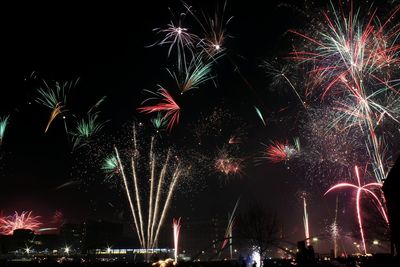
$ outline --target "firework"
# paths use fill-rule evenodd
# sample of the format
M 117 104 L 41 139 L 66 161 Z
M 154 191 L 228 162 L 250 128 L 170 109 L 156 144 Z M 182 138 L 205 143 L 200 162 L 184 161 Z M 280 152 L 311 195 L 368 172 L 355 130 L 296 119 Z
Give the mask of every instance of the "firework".
M 93 110 L 98 109 L 100 105 L 106 101 L 107 97 L 108 96 L 104 96 L 98 100 L 95 104 L 96 105 L 94 105 L 89 109 L 88 114 L 92 113 Z
M 200 84 L 201 84 L 213 78 L 210 74 L 212 67 L 212 62 L 204 62 L 203 56 L 200 52 L 200 54 L 192 58 L 192 59 L 187 67 L 185 67 L 185 70 L 177 73 L 173 73 L 169 71 L 170 75 L 174 78 L 182 94 L 190 90 L 198 88 Z
M 300 152 L 300 144 L 298 140 L 299 139 L 295 139 L 295 145 L 297 145 L 298 146 L 289 145 L 287 141 L 283 143 L 279 141 L 272 141 L 270 145 L 268 146 L 266 151 L 265 153 L 265 157 L 271 161 L 273 163 L 277 163 L 285 161 L 285 162 L 297 156 Z
M 334 251 L 334 258 L 337 258 L 337 240 L 339 236 L 339 227 L 337 222 L 338 208 L 338 197 L 336 197 L 336 204 L 334 221 L 332 223 L 329 227 L 329 231 L 331 235 L 332 241 L 333 239 Z
M 300 157 L 296 158 L 297 160 L 291 162 L 292 166 L 297 163 L 297 167 L 302 166 L 305 170 L 305 176 L 308 181 L 312 183 L 317 182 L 324 185 L 324 187 L 332 185 L 332 183 L 341 182 L 342 177 L 347 177 L 349 168 L 350 169 L 359 162 L 365 162 L 369 160 L 365 147 L 365 142 L 363 138 L 363 133 L 357 128 L 345 129 L 344 122 L 334 123 L 338 115 L 338 111 L 334 109 L 334 106 L 325 104 L 324 106 L 317 108 L 308 108 L 307 112 L 302 113 L 299 129 L 301 135 L 302 143 Z
M 389 223 L 384 204 L 378 194 L 375 193 L 371 190 L 378 189 L 381 194 L 381 190 L 382 184 L 378 183 L 370 183 L 362 185 L 360 176 L 359 171 L 357 166 L 355 166 L 355 172 L 357 180 L 357 184 L 344 183 L 340 183 L 333 186 L 327 191 L 326 191 L 325 195 L 332 191 L 337 189 L 348 188 L 356 189 L 356 204 L 357 218 L 359 226 L 360 233 L 363 244 L 363 248 L 365 255 L 367 252 L 365 241 L 365 236 L 363 226 L 362 214 L 360 201 L 361 199 L 362 193 L 364 193 L 371 197 L 377 207 L 383 218 L 387 224 Z
M 262 65 L 260 66 L 266 71 L 267 75 L 271 77 L 273 81 L 272 86 L 277 86 L 281 81 L 282 80 L 286 82 L 290 87 L 296 95 L 296 96 L 299 100 L 305 109 L 306 107 L 306 103 L 300 95 L 298 91 L 293 83 L 288 77 L 289 70 L 288 66 L 283 66 L 283 67 L 279 69 L 275 67 L 274 66 L 274 65 L 267 61 L 264 61 Z
M 195 47 L 199 39 L 198 36 L 190 32 L 188 28 L 182 26 L 182 21 L 184 17 L 186 17 L 187 13 L 181 13 L 177 23 L 172 21 L 164 28 L 157 28 L 153 29 L 156 33 L 164 35 L 163 39 L 150 46 L 159 45 L 169 45 L 168 54 L 169 57 L 175 46 L 176 52 L 178 65 L 178 70 L 181 71 L 186 65 L 186 61 L 187 53 L 192 54 Z
M 204 49 L 210 57 L 214 57 L 220 54 L 226 50 L 225 45 L 226 40 L 229 36 L 226 31 L 226 28 L 228 24 L 233 17 L 229 17 L 228 19 L 225 19 L 226 1 L 225 1 L 222 9 L 220 9 L 218 5 L 213 16 L 209 16 L 205 13 L 201 11 L 201 19 L 194 13 L 190 7 L 185 4 L 186 8 L 195 19 L 198 23 L 202 29 L 203 33 L 203 38 L 199 41 L 199 45 Z
M 154 138 L 152 138 L 149 154 L 149 170 L 150 176 L 149 180 L 148 193 L 149 200 L 147 203 L 141 193 L 144 181 L 139 181 L 138 169 L 140 156 L 137 144 L 136 133 L 136 129 L 134 125 L 133 133 L 134 151 L 129 158 L 132 173 L 133 183 L 128 181 L 120 155 L 117 148 L 115 146 L 115 152 L 118 165 L 134 222 L 135 229 L 140 243 L 143 248 L 153 248 L 157 245 L 159 234 L 167 213 L 177 185 L 179 180 L 183 174 L 183 170 L 180 163 L 177 163 L 174 168 L 170 168 L 171 152 L 168 152 L 164 162 L 158 175 L 156 172 L 157 160 L 157 156 L 154 151 Z M 147 226 L 145 220 L 145 213 L 142 211 L 148 211 L 148 215 Z
M 162 130 L 167 125 L 167 121 L 163 119 L 161 112 L 159 112 L 156 117 L 152 118 L 151 117 L 151 122 L 154 128 L 158 131 Z
M 353 2 L 347 15 L 342 5 L 339 12 L 333 5 L 329 12 L 323 12 L 324 23 L 317 23 L 318 28 L 314 29 L 312 35 L 294 30 L 290 31 L 301 38 L 304 42 L 304 48 L 296 48 L 291 54 L 291 58 L 298 61 L 308 69 L 309 84 L 306 89 L 306 96 L 317 95 L 321 100 L 335 103 L 341 114 L 335 122 L 343 121 L 347 124 L 345 129 L 349 129 L 355 126 L 361 129 L 366 139 L 366 147 L 368 151 L 377 183 L 382 183 L 387 176 L 388 164 L 385 157 L 384 132 L 382 122 L 387 119 L 398 124 L 400 98 L 398 89 L 399 81 L 392 78 L 398 74 L 398 68 L 394 67 L 400 62 L 398 56 L 400 51 L 399 38 L 400 24 L 395 24 L 391 27 L 391 23 L 399 12 L 400 6 L 396 7 L 389 15 L 387 20 L 381 20 L 377 15 L 377 10 L 369 10 L 368 16 L 363 16 L 360 9 L 354 9 Z
M 305 233 L 305 237 L 307 246 L 311 245 L 310 244 L 310 237 L 309 222 L 308 218 L 307 205 L 306 198 L 307 197 L 303 196 L 303 213 L 304 211 L 303 220 Z
M 50 223 L 53 225 L 58 227 L 63 224 L 64 218 L 64 214 L 60 211 L 56 210 L 58 211 L 55 211 L 55 212 L 51 218 Z
M 93 114 L 88 114 L 87 118 L 84 118 L 77 122 L 76 128 L 76 132 L 74 133 L 73 134 L 73 149 L 79 148 L 80 147 L 89 141 L 90 138 L 94 135 L 100 132 L 104 126 L 105 122 L 99 122 L 99 113 L 97 112 Z
M 230 155 L 226 149 L 221 149 L 223 150 L 220 150 L 216 159 L 215 160 L 214 166 L 216 171 L 225 175 L 238 175 L 242 174 L 242 159 L 237 158 L 230 156 Z
M 266 123 L 262 114 L 260 110 L 255 105 L 254 107 L 258 116 L 261 120 L 264 126 L 266 126 Z
M 108 179 L 120 173 L 120 168 L 119 170 L 118 162 L 117 158 L 115 154 L 112 154 L 105 158 L 104 162 L 102 166 L 102 170 L 106 173 Z
M 164 260 L 160 260 L 156 262 L 152 263 L 152 266 L 161 267 L 166 267 L 173 266 L 175 262 L 174 261 L 173 259 L 169 258 L 168 258 Z
M 226 175 L 232 175 L 241 173 L 241 168 L 240 163 L 237 159 L 231 158 L 220 158 L 216 160 L 215 164 L 215 168 L 220 172 Z
M 0 217 L 0 233 L 6 235 L 12 235 L 14 230 L 21 229 L 29 229 L 33 231 L 37 231 L 41 228 L 39 227 L 43 224 L 39 221 L 40 217 L 41 216 L 33 216 L 32 211 L 26 212 L 28 211 L 24 211 L 20 214 L 19 215 L 17 211 L 12 215 L 4 217 Z
M 174 245 L 174 254 L 175 264 L 177 263 L 178 257 L 178 246 L 180 230 L 181 226 L 180 222 L 181 218 L 177 219 L 173 219 L 173 227 Z
M 240 137 L 236 136 L 233 135 L 232 137 L 231 135 L 228 141 L 228 144 L 234 145 L 242 143 L 242 141 Z
M 2 117 L 0 117 L 0 148 L 2 144 L 4 139 L 5 132 L 9 122 L 9 114 L 8 116 Z
M 72 82 L 68 82 L 60 83 L 56 81 L 51 87 L 46 81 L 43 81 L 45 87 L 39 87 L 38 92 L 39 96 L 34 100 L 39 104 L 48 108 L 51 109 L 51 114 L 45 129 L 45 133 L 47 132 L 51 124 L 58 116 L 62 114 L 66 111 L 65 107 L 67 98 L 67 93 L 71 87 L 75 86 L 79 79 L 75 80 L 77 81 Z
M 230 256 L 232 260 L 233 254 L 233 245 L 232 241 L 233 237 L 233 228 L 235 220 L 236 212 L 237 209 L 240 201 L 240 196 L 237 200 L 232 212 L 229 216 L 228 224 L 226 229 L 225 231 L 224 240 L 222 244 L 221 249 L 222 251 L 229 243 L 230 252 Z
M 179 123 L 180 113 L 180 107 L 173 98 L 167 90 L 161 87 L 156 93 L 150 92 L 156 97 L 149 98 L 142 102 L 142 106 L 146 102 L 154 100 L 158 100 L 160 102 L 151 106 L 146 106 L 136 109 L 140 112 L 148 114 L 156 112 L 164 112 L 163 120 L 168 121 L 167 128 L 168 131 L 171 131 L 173 126 Z

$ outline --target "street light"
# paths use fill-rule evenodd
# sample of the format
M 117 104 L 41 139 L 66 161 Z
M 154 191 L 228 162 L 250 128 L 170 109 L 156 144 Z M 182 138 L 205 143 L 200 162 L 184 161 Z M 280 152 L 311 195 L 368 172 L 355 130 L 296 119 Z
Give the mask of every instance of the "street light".
M 319 241 L 318 240 L 318 238 L 317 237 L 313 237 L 312 241 L 313 240 L 315 242 Z
M 67 245 L 64 249 L 65 253 L 68 254 L 69 254 L 70 250 L 70 249 Z
M 378 240 L 374 240 L 373 243 L 373 245 L 379 245 L 379 241 Z

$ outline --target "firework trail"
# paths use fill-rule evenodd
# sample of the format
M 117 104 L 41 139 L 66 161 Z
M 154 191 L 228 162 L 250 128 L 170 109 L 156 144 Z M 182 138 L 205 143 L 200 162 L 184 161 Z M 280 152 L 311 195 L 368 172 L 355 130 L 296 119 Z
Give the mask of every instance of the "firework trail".
M 133 182 L 128 181 L 117 147 L 114 148 L 119 170 L 121 174 L 133 219 L 137 235 L 142 248 L 153 248 L 157 245 L 159 233 L 162 227 L 178 182 L 183 173 L 183 170 L 179 161 L 172 169 L 170 162 L 170 150 L 168 153 L 159 173 L 157 173 L 157 156 L 154 150 L 154 138 L 152 138 L 149 154 L 149 190 L 148 195 L 150 200 L 146 203 L 144 194 L 142 194 L 144 189 L 143 182 L 139 182 L 138 170 L 140 155 L 137 144 L 136 133 L 135 125 L 133 131 L 134 152 L 130 157 L 130 163 L 132 174 Z M 148 218 L 146 223 L 145 219 L 146 210 Z
M 99 112 L 97 112 L 93 114 L 88 113 L 87 118 L 83 118 L 77 122 L 76 126 L 76 130 L 73 134 L 73 150 L 74 150 L 84 145 L 89 141 L 92 136 L 100 132 L 103 128 L 106 122 L 99 122 Z
M 237 200 L 232 212 L 229 217 L 228 223 L 227 227 L 225 231 L 224 240 L 221 247 L 221 252 L 229 243 L 230 252 L 230 256 L 232 260 L 233 254 L 233 245 L 232 241 L 233 237 L 233 228 L 235 220 L 236 212 L 237 209 L 239 205 L 240 200 L 240 196 Z
M 174 254 L 175 264 L 177 263 L 178 257 L 178 246 L 180 230 L 181 226 L 180 222 L 181 218 L 177 219 L 173 219 L 173 227 L 174 245 Z
M 307 246 L 309 246 L 311 244 L 310 241 L 310 235 L 309 224 L 307 208 L 306 196 L 304 195 L 302 196 L 303 200 L 303 210 L 304 214 L 303 217 L 303 221 L 305 233 L 305 237 Z
M 335 215 L 333 223 L 330 226 L 330 230 L 331 236 L 333 240 L 334 246 L 334 258 L 337 258 L 337 240 L 339 236 L 339 229 L 337 221 L 338 209 L 338 195 L 336 198 L 336 202 Z
M 156 92 L 147 91 L 151 93 L 156 97 L 147 98 L 141 105 L 149 101 L 156 100 L 159 102 L 157 104 L 150 106 L 145 106 L 136 109 L 142 113 L 148 114 L 156 112 L 164 112 L 163 120 L 168 121 L 167 128 L 169 132 L 171 131 L 173 126 L 179 123 L 180 113 L 180 107 L 175 101 L 168 91 L 164 88 L 161 88 Z
M 0 117 L 0 148 L 2 144 L 4 139 L 5 132 L 9 122 L 9 114 L 8 116 L 2 117 Z
M 41 216 L 33 216 L 32 211 L 26 212 L 28 211 L 24 211 L 20 214 L 19 215 L 17 211 L 12 215 L 4 217 L 0 217 L 0 234 L 8 235 L 12 235 L 14 230 L 21 229 L 29 229 L 33 231 L 37 231 L 41 228 L 39 227 L 43 224 L 39 221 L 40 217 Z
M 92 113 L 93 110 L 98 109 L 100 105 L 106 101 L 107 97 L 108 96 L 104 96 L 98 100 L 89 110 L 87 113 L 89 114 Z
M 355 166 L 355 172 L 357 180 L 357 184 L 344 183 L 340 183 L 333 186 L 327 191 L 326 191 L 325 195 L 332 191 L 337 189 L 348 188 L 356 189 L 356 206 L 357 216 L 359 227 L 361 237 L 363 244 L 363 248 L 365 255 L 367 252 L 365 241 L 365 236 L 363 226 L 361 204 L 360 204 L 362 193 L 364 193 L 371 197 L 378 210 L 381 214 L 386 223 L 389 224 L 389 222 L 385 208 L 384 203 L 378 195 L 371 190 L 377 189 L 382 193 L 381 189 L 382 185 L 381 183 L 370 183 L 362 185 L 360 176 L 359 171 L 357 166 Z M 381 194 L 381 198 L 383 195 Z
M 44 86 L 38 88 L 38 96 L 35 100 L 37 103 L 50 109 L 51 109 L 51 114 L 45 129 L 45 133 L 47 132 L 50 126 L 55 119 L 66 111 L 65 107 L 67 98 L 67 93 L 70 89 L 76 85 L 79 80 L 78 78 L 75 82 L 67 82 L 61 83 L 57 81 L 51 87 L 47 82 L 43 80 Z
M 348 128 L 355 126 L 359 127 L 366 137 L 366 145 L 371 159 L 376 181 L 381 184 L 386 177 L 388 165 L 384 156 L 385 149 L 383 135 L 384 130 L 380 126 L 385 118 L 398 123 L 399 92 L 396 88 L 399 84 L 399 79 L 393 78 L 397 73 L 396 65 L 400 62 L 398 56 L 400 51 L 399 38 L 400 28 L 399 24 L 390 25 L 399 12 L 400 6 L 396 7 L 389 15 L 387 20 L 381 20 L 376 14 L 376 10 L 370 10 L 368 17 L 364 17 L 359 9 L 355 10 L 350 0 L 350 10 L 347 15 L 343 7 L 337 11 L 331 2 L 332 9 L 328 12 L 322 12 L 325 22 L 316 24 L 320 27 L 314 30 L 312 35 L 294 30 L 289 31 L 301 38 L 305 43 L 304 48 L 296 48 L 291 54 L 291 58 L 298 61 L 309 69 L 310 85 L 306 90 L 306 96 L 318 95 L 322 101 L 335 102 L 338 110 L 343 114 L 336 120 L 346 122 Z M 323 88 L 319 92 L 316 88 Z
M 256 112 L 258 116 L 261 120 L 264 126 L 266 126 L 266 123 L 262 114 L 260 110 L 255 105 L 254 107 Z

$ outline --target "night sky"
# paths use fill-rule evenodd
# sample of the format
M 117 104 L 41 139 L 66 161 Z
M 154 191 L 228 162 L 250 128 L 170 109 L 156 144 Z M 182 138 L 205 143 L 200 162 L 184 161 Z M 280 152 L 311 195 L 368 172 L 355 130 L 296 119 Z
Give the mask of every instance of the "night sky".
M 62 211 L 66 220 L 78 222 L 88 219 L 102 219 L 127 222 L 129 215 L 125 196 L 114 186 L 96 181 L 103 181 L 99 174 L 90 172 L 96 166 L 89 166 L 87 175 L 76 169 L 79 164 L 90 162 L 90 156 L 83 151 L 71 152 L 61 118 L 56 119 L 45 135 L 44 130 L 50 110 L 35 103 L 37 85 L 41 79 L 62 81 L 80 79 L 77 85 L 68 96 L 68 110 L 82 115 L 101 97 L 108 96 L 100 109 L 102 117 L 108 121 L 101 135 L 94 143 L 111 142 L 106 136 L 116 136 L 133 121 L 142 122 L 151 128 L 150 117 L 139 113 L 136 109 L 147 96 L 142 89 L 156 90 L 158 84 L 172 84 L 166 69 L 175 59 L 167 56 L 168 46 L 147 47 L 161 38 L 151 30 L 167 25 L 171 19 L 170 7 L 175 16 L 184 10 L 179 0 L 158 1 L 148 0 L 133 5 L 112 3 L 83 6 L 71 3 L 42 5 L 34 4 L 8 7 L 2 10 L 0 27 L 2 34 L 0 115 L 10 114 L 10 121 L 1 150 L 0 171 L 0 209 L 5 215 L 16 211 L 31 210 L 46 219 L 57 210 Z M 194 136 L 193 125 L 216 110 L 222 115 L 224 137 L 240 128 L 244 142 L 239 153 L 245 157 L 243 173 L 240 177 L 227 178 L 215 172 L 195 171 L 192 188 L 188 190 L 178 190 L 169 215 L 207 220 L 214 216 L 226 217 L 233 207 L 237 198 L 241 195 L 243 207 L 256 200 L 277 211 L 285 234 L 292 242 L 303 238 L 302 203 L 297 195 L 303 190 L 310 194 L 310 222 L 314 232 L 322 232 L 333 215 L 335 197 L 322 197 L 329 184 L 306 181 L 303 168 L 291 168 L 283 164 L 272 164 L 262 159 L 262 151 L 271 139 L 291 137 L 298 109 L 296 96 L 288 91 L 269 91 L 270 80 L 259 66 L 264 59 L 284 57 L 291 47 L 291 39 L 286 32 L 290 28 L 301 28 L 308 19 L 292 8 L 290 2 L 270 1 L 228 1 L 225 16 L 234 16 L 226 28 L 230 36 L 225 43 L 228 56 L 221 58 L 213 68 L 215 85 L 211 81 L 177 99 L 182 106 L 181 121 L 170 133 L 162 133 L 162 139 L 177 146 L 177 151 L 194 151 L 198 143 Z M 201 151 L 209 151 L 210 155 L 224 146 L 225 139 L 218 137 L 205 144 Z M 190 3 L 197 10 L 213 10 L 217 1 L 194 1 Z M 353 214 L 353 206 L 342 205 L 343 219 Z M 253 106 L 259 107 L 268 120 L 265 128 Z M 277 124 L 277 111 L 282 110 L 283 120 Z M 193 21 L 188 20 L 186 27 L 190 28 Z M 150 134 L 140 137 L 149 140 Z M 348 223 L 350 231 L 354 223 Z M 58 188 L 71 181 L 70 185 Z

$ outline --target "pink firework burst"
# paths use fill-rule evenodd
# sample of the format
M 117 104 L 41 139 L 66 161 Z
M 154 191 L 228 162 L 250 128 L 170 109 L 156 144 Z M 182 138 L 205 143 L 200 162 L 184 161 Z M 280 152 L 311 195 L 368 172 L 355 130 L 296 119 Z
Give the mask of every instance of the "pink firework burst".
M 241 164 L 240 160 L 233 158 L 217 158 L 215 162 L 215 167 L 217 171 L 222 173 L 226 175 L 232 175 L 241 174 L 242 172 L 241 168 Z
M 168 91 L 164 88 L 160 88 L 156 93 L 152 92 L 151 93 L 156 96 L 145 100 L 142 104 L 148 101 L 157 99 L 159 101 L 157 104 L 138 108 L 137 110 L 142 113 L 149 114 L 156 112 L 163 112 L 164 114 L 162 119 L 168 121 L 167 128 L 168 131 L 171 131 L 173 126 L 179 123 L 180 113 L 180 106 L 176 102 Z
M 0 234 L 8 235 L 12 235 L 14 230 L 19 229 L 29 229 L 35 231 L 39 230 L 39 229 L 42 224 L 39 220 L 41 216 L 33 216 L 32 211 L 26 212 L 28 211 L 24 211 L 20 214 L 19 215 L 17 211 L 12 215 L 4 217 L 0 217 Z
M 372 198 L 383 218 L 388 225 L 389 223 L 387 215 L 384 204 L 382 202 L 383 198 L 383 194 L 380 194 L 380 198 L 373 190 L 379 190 L 379 193 L 382 193 L 381 189 L 382 185 L 381 183 L 370 183 L 362 185 L 360 176 L 359 171 L 357 166 L 355 166 L 355 172 L 357 180 L 357 184 L 344 183 L 340 183 L 333 186 L 325 193 L 325 195 L 332 191 L 338 189 L 347 188 L 356 189 L 356 204 L 357 216 L 360 232 L 361 237 L 363 244 L 364 253 L 367 253 L 365 242 L 365 236 L 363 228 L 362 213 L 360 202 L 361 201 L 362 193 L 365 193 Z

